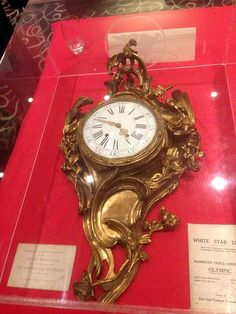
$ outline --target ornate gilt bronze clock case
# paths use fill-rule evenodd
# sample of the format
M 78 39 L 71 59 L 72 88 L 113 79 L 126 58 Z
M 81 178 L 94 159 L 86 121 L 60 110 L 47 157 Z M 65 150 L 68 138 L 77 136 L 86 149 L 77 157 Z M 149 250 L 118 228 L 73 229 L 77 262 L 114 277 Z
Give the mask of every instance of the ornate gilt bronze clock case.
M 61 146 L 65 158 L 65 162 L 62 168 L 74 185 L 80 201 L 80 207 L 79 212 L 83 218 L 84 231 L 92 250 L 92 255 L 87 271 L 83 272 L 81 280 L 74 284 L 74 291 L 77 298 L 81 300 L 98 300 L 104 302 L 113 302 L 125 291 L 132 281 L 142 262 L 146 261 L 148 257 L 144 250 L 144 246 L 151 242 L 151 236 L 154 231 L 172 230 L 178 225 L 179 219 L 164 208 L 160 208 L 160 218 L 150 222 L 146 222 L 146 216 L 149 211 L 156 203 L 175 189 L 182 174 L 188 169 L 196 171 L 199 167 L 198 160 L 203 154 L 200 150 L 199 145 L 200 139 L 194 125 L 194 117 L 189 100 L 187 95 L 177 90 L 172 93 L 172 97 L 164 101 L 165 94 L 172 86 L 165 88 L 160 85 L 153 89 L 146 67 L 133 48 L 137 43 L 131 39 L 121 52 L 108 60 L 108 70 L 113 78 L 105 83 L 109 92 L 109 100 L 100 103 L 88 113 L 82 113 L 81 108 L 88 104 L 92 104 L 92 100 L 86 97 L 80 97 L 71 110 L 67 113 Z M 115 250 L 116 246 L 121 246 L 125 254 L 124 260 L 117 271 Z

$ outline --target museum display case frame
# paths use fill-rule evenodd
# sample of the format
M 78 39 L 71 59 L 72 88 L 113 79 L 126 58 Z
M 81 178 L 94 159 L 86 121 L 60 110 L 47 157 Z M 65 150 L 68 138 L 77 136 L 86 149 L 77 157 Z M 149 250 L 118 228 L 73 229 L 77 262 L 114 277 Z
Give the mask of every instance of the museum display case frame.
M 15 146 L 8 162 L 4 163 L 3 177 L 0 183 L 0 243 L 1 247 L 0 262 L 0 304 L 16 304 L 79 310 L 130 313 L 150 312 L 155 313 L 185 313 L 218 312 L 217 308 L 198 309 L 190 304 L 188 225 L 235 225 L 236 219 L 234 210 L 236 173 L 234 145 L 235 141 L 236 61 L 236 6 L 157 12 L 145 12 L 138 14 L 80 18 L 75 1 L 30 1 L 17 27 L 0 65 L 0 77 L 2 88 L 1 100 L 7 99 L 7 110 L 13 114 L 17 111 L 16 117 L 21 125 Z M 147 51 L 153 51 L 154 58 L 146 64 L 154 85 L 173 86 L 188 94 L 194 111 L 196 127 L 201 137 L 201 148 L 206 155 L 200 159 L 201 171 L 183 176 L 175 193 L 164 199 L 152 209 L 149 220 L 156 218 L 162 205 L 180 216 L 180 224 L 176 231 L 155 235 L 150 245 L 144 246 L 149 260 L 143 263 L 135 281 L 116 304 L 76 301 L 73 292 L 73 283 L 81 277 L 91 255 L 90 249 L 82 230 L 82 218 L 77 215 L 78 203 L 73 187 L 60 169 L 64 161 L 62 153 L 59 149 L 66 114 L 81 95 L 94 98 L 94 104 L 88 106 L 89 110 L 108 94 L 104 82 L 110 79 L 106 69 L 109 52 L 122 47 L 126 38 L 116 42 L 114 35 L 122 33 L 137 33 L 146 34 L 153 30 L 157 31 L 158 45 L 154 45 L 151 37 L 145 42 L 149 47 L 142 51 L 144 59 L 149 57 Z M 69 288 L 67 291 L 10 286 L 8 281 L 19 243 L 77 247 Z M 62 29 L 62 24 L 79 25 L 80 35 L 86 45 L 83 53 L 74 56 L 66 45 Z M 229 307 L 222 307 L 221 312 L 234 311 Z M 171 96 L 171 91 L 167 91 L 167 98 Z M 122 256 L 122 251 L 118 249 L 117 254 Z M 179 51 L 174 56 L 172 51 Z

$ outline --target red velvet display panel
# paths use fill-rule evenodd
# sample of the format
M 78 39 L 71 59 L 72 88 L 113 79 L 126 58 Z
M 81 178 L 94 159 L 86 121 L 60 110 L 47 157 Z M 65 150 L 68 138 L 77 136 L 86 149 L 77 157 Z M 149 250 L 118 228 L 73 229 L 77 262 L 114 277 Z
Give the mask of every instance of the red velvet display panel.
M 232 224 L 236 222 L 232 205 L 235 203 L 234 182 L 234 175 L 236 171 L 236 166 L 234 161 L 235 149 L 235 133 L 224 68 L 223 66 L 210 67 L 166 70 L 162 71 L 151 71 L 154 85 L 160 82 L 167 85 L 175 81 L 175 87 L 187 92 L 191 100 L 196 118 L 196 125 L 202 138 L 202 148 L 206 155 L 201 161 L 201 170 L 197 173 L 188 173 L 181 179 L 179 188 L 154 208 L 150 216 L 156 216 L 159 208 L 163 205 L 181 217 L 181 223 L 178 229 L 173 233 L 163 233 L 153 236 L 153 243 L 147 246 L 146 250 L 150 257 L 148 262 L 141 265 L 140 271 L 131 286 L 118 302 L 122 304 L 131 304 L 155 306 L 174 308 L 189 308 L 188 258 L 187 241 L 187 223 Z M 90 249 L 85 238 L 82 228 L 81 217 L 77 217 L 76 211 L 78 203 L 73 186 L 66 178 L 60 169 L 63 159 L 62 153 L 57 149 L 61 139 L 65 115 L 77 98 L 82 95 L 86 95 L 94 99 L 95 103 L 102 99 L 106 92 L 102 82 L 107 79 L 107 75 L 85 76 L 60 78 L 56 91 L 51 109 L 22 209 L 9 255 L 2 282 L 2 292 L 12 296 L 17 294 L 32 297 L 61 298 L 61 292 L 46 291 L 12 288 L 6 286 L 16 249 L 18 243 L 43 243 L 77 245 L 77 253 L 73 271 L 71 284 L 80 278 L 81 271 L 85 270 L 90 256 Z M 220 177 L 227 181 L 226 189 L 219 191 L 211 184 L 216 177 Z M 66 294 L 66 298 L 73 299 L 72 288 Z M 212 91 L 216 91 L 219 95 L 214 98 L 210 97 Z M 33 138 L 27 140 L 30 147 Z
M 235 6 L 232 10 L 232 19 L 231 26 L 228 31 L 227 38 L 227 40 L 225 48 L 226 53 L 224 62 L 227 64 L 235 64 L 236 62 L 236 31 L 235 33 L 236 25 L 236 8 Z
M 34 101 L 28 111 L 23 124 L 20 130 L 14 150 L 8 163 L 7 169 L 5 170 L 4 177 L 0 184 L 0 208 L 1 212 L 0 227 L 1 252 L 0 257 L 0 267 L 1 273 L 4 268 L 4 264 L 7 263 L 7 259 L 9 247 L 14 236 L 18 220 L 21 214 L 26 194 L 29 187 L 33 169 L 37 158 L 37 156 L 50 110 L 58 78 L 41 78 L 35 95 L 26 95 L 33 97 Z M 29 84 L 28 80 L 15 80 L 14 82 L 20 89 L 20 84 Z

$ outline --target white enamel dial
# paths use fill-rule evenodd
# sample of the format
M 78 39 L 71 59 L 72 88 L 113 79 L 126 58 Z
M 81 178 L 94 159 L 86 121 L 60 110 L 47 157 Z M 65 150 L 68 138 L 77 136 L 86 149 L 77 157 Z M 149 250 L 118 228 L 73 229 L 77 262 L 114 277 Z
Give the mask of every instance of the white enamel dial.
M 150 109 L 141 103 L 134 101 L 125 101 L 114 101 L 99 107 L 88 118 L 85 122 L 83 128 L 83 137 L 86 144 L 90 149 L 90 150 L 103 157 L 112 158 L 121 158 L 134 156 L 146 148 L 151 142 L 156 134 L 157 126 L 157 120 Z

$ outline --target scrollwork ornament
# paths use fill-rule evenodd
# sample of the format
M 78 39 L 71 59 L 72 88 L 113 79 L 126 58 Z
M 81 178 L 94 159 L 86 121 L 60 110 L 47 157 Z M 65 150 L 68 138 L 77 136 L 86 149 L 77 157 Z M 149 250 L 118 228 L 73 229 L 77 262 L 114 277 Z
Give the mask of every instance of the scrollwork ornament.
M 154 88 L 144 63 L 137 54 L 135 40 L 130 40 L 121 53 L 110 58 L 108 62 L 108 71 L 112 76 L 111 80 L 105 82 L 111 99 L 107 102 L 102 102 L 89 113 L 82 113 L 81 107 L 93 102 L 88 97 L 81 97 L 67 114 L 61 145 L 61 149 L 64 153 L 65 159 L 63 170 L 75 187 L 80 203 L 79 213 L 83 216 L 83 224 L 85 233 L 92 250 L 92 255 L 87 271 L 82 274 L 82 279 L 73 286 L 76 297 L 80 300 L 98 300 L 102 302 L 114 302 L 129 286 L 137 272 L 141 263 L 147 260 L 148 256 L 145 250 L 145 245 L 150 244 L 153 232 L 170 231 L 175 229 L 179 223 L 179 218 L 162 207 L 160 211 L 160 217 L 150 222 L 146 222 L 146 216 L 150 209 L 160 200 L 175 190 L 183 173 L 188 170 L 198 171 L 199 167 L 198 159 L 204 155 L 200 149 L 200 139 L 194 124 L 194 117 L 188 96 L 180 91 L 174 91 L 171 98 L 166 99 L 166 93 L 173 85 L 165 87 L 159 85 Z M 130 157 L 118 158 L 110 158 L 100 155 L 88 148 L 83 136 L 83 129 L 88 123 L 88 119 L 96 112 L 97 108 L 102 108 L 107 105 L 111 106 L 120 101 L 131 102 L 144 107 L 148 115 L 151 111 L 157 122 L 158 126 L 153 139 L 141 152 Z M 100 123 L 104 121 L 104 125 L 112 126 L 123 140 L 130 140 L 128 129 L 122 127 L 121 123 L 95 118 Z M 118 271 L 115 271 L 116 256 L 113 249 L 118 245 L 123 247 L 125 258 Z M 108 133 L 100 144 L 106 146 Z M 99 136 L 99 131 L 93 134 L 96 140 Z M 108 269 L 105 274 L 104 263 L 108 264 Z M 140 138 L 135 132 L 133 135 L 139 140 Z M 140 128 L 146 128 L 142 123 Z M 114 140 L 113 148 L 117 145 Z M 96 293 L 100 290 L 99 297 Z

